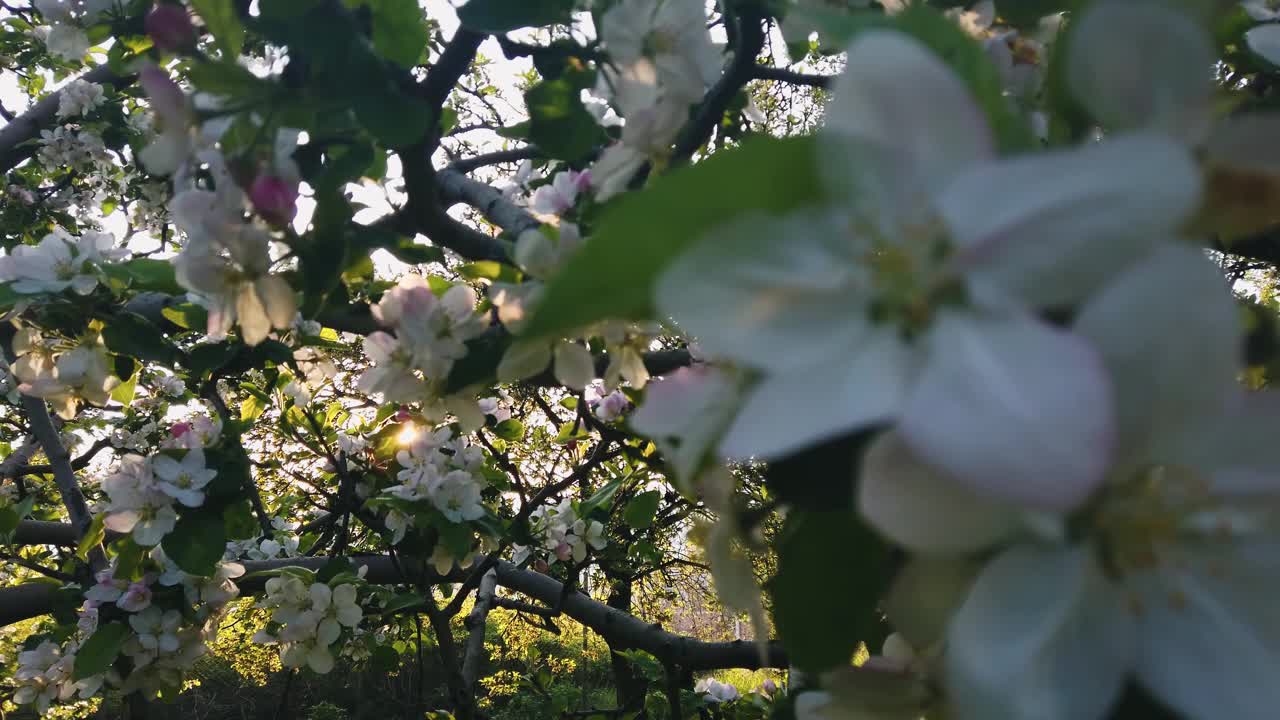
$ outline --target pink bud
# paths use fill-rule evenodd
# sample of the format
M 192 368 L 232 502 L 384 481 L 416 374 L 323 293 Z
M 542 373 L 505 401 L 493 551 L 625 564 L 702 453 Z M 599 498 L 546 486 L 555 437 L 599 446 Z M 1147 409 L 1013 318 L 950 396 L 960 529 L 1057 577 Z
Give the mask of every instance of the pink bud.
M 411 419 L 411 414 L 408 408 L 402 406 L 396 413 L 394 417 L 397 422 L 405 422 Z
M 775 682 L 771 679 L 765 679 L 762 684 L 762 689 L 765 693 L 770 695 L 774 694 L 777 690 L 777 686 Z
M 171 435 L 176 438 L 180 438 L 187 433 L 193 430 L 192 424 L 188 422 L 180 422 L 174 424 L 171 428 Z
M 572 556 L 572 548 L 567 542 L 561 542 L 555 549 L 555 554 L 560 561 L 568 561 Z
M 196 42 L 196 32 L 186 9 L 178 5 L 159 4 L 146 17 L 144 23 L 145 30 L 156 47 L 167 52 L 178 52 L 192 48 Z
M 590 190 L 591 186 L 591 170 L 588 169 L 576 174 L 574 178 L 574 185 L 578 192 L 586 192 Z
M 533 562 L 533 569 L 538 572 L 544 574 L 548 572 L 550 568 L 547 562 L 543 559 L 539 558 Z
M 297 185 L 289 182 L 277 176 L 267 175 L 260 175 L 253 181 L 249 194 L 250 200 L 259 215 L 273 225 L 286 225 L 296 217 L 298 193 Z

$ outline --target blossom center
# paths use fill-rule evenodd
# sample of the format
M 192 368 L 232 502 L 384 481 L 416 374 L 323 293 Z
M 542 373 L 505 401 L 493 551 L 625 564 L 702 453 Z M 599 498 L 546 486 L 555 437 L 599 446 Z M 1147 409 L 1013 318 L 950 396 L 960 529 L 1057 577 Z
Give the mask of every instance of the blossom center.
M 1151 465 L 1141 469 L 1128 480 L 1117 483 L 1104 495 L 1092 516 L 1092 528 L 1097 534 L 1104 567 L 1117 578 L 1136 572 L 1151 570 L 1169 562 L 1171 553 L 1186 529 L 1186 521 L 1192 514 L 1216 508 L 1208 479 L 1189 467 L 1170 465 Z

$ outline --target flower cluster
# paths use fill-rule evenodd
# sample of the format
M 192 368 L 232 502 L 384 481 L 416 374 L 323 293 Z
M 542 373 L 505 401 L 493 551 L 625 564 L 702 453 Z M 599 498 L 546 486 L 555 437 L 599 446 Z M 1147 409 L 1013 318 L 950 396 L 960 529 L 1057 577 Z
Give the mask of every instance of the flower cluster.
M 179 460 L 176 455 L 162 453 L 147 457 L 130 454 L 121 458 L 115 470 L 102 480 L 102 489 L 110 496 L 103 525 L 117 532 L 130 533 L 139 545 L 155 546 L 174 528 L 177 518 L 175 502 L 187 507 L 199 507 L 204 503 L 206 486 L 218 475 L 216 470 L 206 467 L 203 448 L 188 450 Z
M 35 246 L 20 245 L 15 247 L 10 255 L 0 258 L 0 282 L 10 282 L 13 290 L 23 294 L 55 293 L 70 289 L 81 295 L 87 295 L 95 289 L 102 277 L 102 265 L 119 261 L 130 255 L 126 248 L 115 248 L 115 239 L 111 234 L 88 231 L 76 239 L 60 229 L 47 235 Z
M 283 575 L 267 580 L 265 596 L 257 605 L 271 611 L 271 621 L 266 628 L 254 636 L 254 642 L 281 644 L 281 664 L 294 669 L 306 665 L 319 674 L 327 673 L 333 669 L 336 651 L 346 628 L 348 637 L 362 620 L 364 613 L 358 599 L 357 585 L 349 582 L 333 586 L 294 575 Z
M 653 159 L 663 160 L 685 121 L 689 107 L 702 101 L 704 91 L 720 75 L 721 59 L 708 32 L 705 4 L 700 0 L 624 0 L 612 6 L 601 18 L 601 37 L 614 65 L 603 72 L 597 94 L 607 97 L 626 121 L 620 142 L 608 147 L 591 169 L 590 181 L 601 201 L 624 190 L 639 168 Z
M 466 342 L 484 333 L 487 323 L 475 310 L 477 300 L 474 290 L 464 284 L 454 285 L 437 296 L 425 278 L 419 275 L 406 275 L 373 306 L 373 314 L 381 326 L 392 332 L 378 331 L 365 338 L 364 349 L 375 365 L 359 377 L 358 386 L 365 392 L 381 394 L 390 402 L 424 402 L 429 409 L 441 401 L 444 383 L 455 362 L 467 354 Z M 474 407 L 467 413 L 450 406 L 449 410 L 472 417 L 479 412 Z
M 578 508 L 571 499 L 565 499 L 557 505 L 549 505 L 536 508 L 530 515 L 529 520 L 531 533 L 540 545 L 536 547 L 513 545 L 514 554 L 513 561 L 520 565 L 531 557 L 540 557 L 543 551 L 549 554 L 548 564 L 572 560 L 579 563 L 586 559 L 588 547 L 601 551 L 608 545 L 602 523 L 596 520 L 589 520 L 579 515 Z
M 60 90 L 58 108 L 56 114 L 59 119 L 65 119 L 70 117 L 87 115 L 105 102 L 105 95 L 101 85 L 80 79 L 76 79 Z
M 86 30 L 102 17 L 104 13 L 116 4 L 115 0 L 35 0 L 32 4 L 47 24 L 44 35 L 44 40 L 49 52 L 67 61 L 76 62 L 82 59 L 91 46 Z
M 65 125 L 49 130 L 42 130 L 37 157 L 42 166 L 46 169 L 52 171 L 67 169 L 84 176 L 90 176 L 102 174 L 110 175 L 115 169 L 114 162 L 101 137 L 90 130 L 82 129 L 75 125 Z
M 1275 667 L 1274 611 L 1256 602 L 1256 588 L 1273 582 L 1278 459 L 1264 433 L 1280 419 L 1273 397 L 1241 388 L 1243 334 L 1229 289 L 1216 265 L 1182 237 L 1215 172 L 1253 178 L 1264 170 L 1240 153 L 1240 127 L 1266 128 L 1261 118 L 1213 121 L 1212 47 L 1193 19 L 1165 5 L 1102 0 L 1073 20 L 1075 52 L 1067 58 L 1067 81 L 1102 126 L 1099 141 L 1011 158 L 997 155 L 993 131 L 963 82 L 927 47 L 904 34 L 873 30 L 856 36 L 827 110 L 817 158 L 830 204 L 791 215 L 742 216 L 711 232 L 668 267 L 655 288 L 654 302 L 712 353 L 754 373 L 715 448 L 721 457 L 776 459 L 852 432 L 886 427 L 862 458 L 857 488 L 859 512 L 887 538 L 913 554 L 911 599 L 944 596 L 943 576 L 972 578 L 943 610 L 886 612 L 912 646 L 934 650 L 951 715 L 961 718 L 1102 718 L 1131 679 L 1186 717 L 1266 717 L 1278 695 L 1239 668 Z M 696 428 L 642 407 L 635 426 L 680 436 L 677 452 L 714 443 L 703 417 Z M 1150 68 L 1172 61 L 1186 75 L 1108 79 L 1107 67 Z M 711 371 L 690 370 L 676 386 L 700 373 L 703 388 L 713 388 Z M 655 387 L 650 399 L 674 408 L 677 399 Z M 1045 318 L 1072 307 L 1070 322 Z M 689 396 L 684 407 L 713 405 Z
M 97 694 L 105 680 L 105 676 L 100 674 L 76 681 L 72 679 L 78 643 L 71 642 L 61 646 L 50 640 L 44 640 L 35 647 L 18 653 L 18 667 L 13 677 L 17 684 L 17 689 L 13 696 L 13 702 L 19 705 L 34 705 L 39 713 L 45 714 L 55 702 L 65 702 L 75 697 L 87 699 Z
M 736 687 L 713 678 L 708 677 L 698 681 L 695 685 L 694 691 L 700 694 L 706 702 L 717 704 L 731 702 L 739 699 L 740 695 Z
M 396 474 L 400 484 L 387 488 L 385 496 L 411 502 L 427 501 L 450 521 L 457 523 L 482 518 L 485 513 L 481 493 L 487 483 L 479 471 L 486 461 L 482 450 L 470 444 L 464 436 L 455 437 L 452 429 L 446 426 L 433 431 L 419 433 L 407 449 L 397 452 L 396 459 L 402 469 Z M 387 524 L 394 534 L 393 544 L 401 541 L 414 520 L 410 514 L 393 509 L 387 519 Z
M 52 404 L 58 415 L 64 419 L 74 418 L 81 400 L 97 406 L 104 406 L 110 398 L 110 393 L 120 381 L 112 373 L 105 345 L 98 331 L 92 329 L 70 346 L 46 338 L 33 328 L 23 328 L 16 333 L 12 348 L 17 357 L 11 368 L 13 374 L 20 382 L 17 389 L 25 394 L 43 398 Z

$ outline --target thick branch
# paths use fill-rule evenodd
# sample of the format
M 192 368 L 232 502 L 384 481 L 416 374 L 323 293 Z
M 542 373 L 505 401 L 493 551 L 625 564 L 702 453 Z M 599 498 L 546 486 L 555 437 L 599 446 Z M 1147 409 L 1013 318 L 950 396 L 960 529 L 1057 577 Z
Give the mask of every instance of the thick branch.
M 26 466 L 39 448 L 39 444 L 34 437 L 28 436 L 19 447 L 10 454 L 0 465 L 0 480 L 20 474 L 19 469 Z
M 55 118 L 62 90 L 58 90 L 41 100 L 0 129 L 0 172 L 6 172 L 33 155 L 36 149 L 35 145 L 22 145 L 26 141 L 38 138 L 41 130 L 49 126 Z M 82 75 L 80 79 L 99 84 L 106 83 L 119 86 L 132 82 L 133 76 L 118 76 L 107 65 L 101 65 Z
M 497 579 L 496 571 L 491 569 L 483 577 L 478 588 L 474 605 L 465 622 L 470 632 L 464 650 L 462 669 L 463 686 L 470 692 L 474 688 L 484 656 L 484 644 L 488 615 L 494 604 Z
M 49 460 L 57 487 L 72 523 L 80 536 L 88 529 L 91 519 L 84 496 L 78 484 L 69 454 L 61 442 L 61 438 L 53 423 L 43 399 L 24 395 L 21 400 L 29 418 L 31 429 Z
M 440 199 L 448 206 L 459 203 L 464 203 L 477 209 L 491 222 L 507 232 L 516 235 L 526 230 L 537 228 L 542 224 L 526 211 L 506 198 L 501 192 L 489 185 L 472 179 L 457 169 L 450 168 L 439 171 L 435 176 Z

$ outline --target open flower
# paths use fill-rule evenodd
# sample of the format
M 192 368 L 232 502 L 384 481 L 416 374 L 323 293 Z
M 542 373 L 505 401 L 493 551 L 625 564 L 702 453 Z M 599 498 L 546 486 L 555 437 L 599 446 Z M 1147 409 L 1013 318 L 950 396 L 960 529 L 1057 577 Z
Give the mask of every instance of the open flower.
M 188 451 L 181 462 L 167 455 L 156 455 L 152 461 L 153 471 L 158 481 L 157 489 L 189 507 L 198 507 L 203 504 L 205 497 L 204 488 L 217 474 L 216 470 L 206 467 L 203 449 L 198 448 Z
M 1131 674 L 1156 697 L 1188 718 L 1265 717 L 1280 699 L 1280 689 L 1263 679 L 1280 661 L 1280 617 L 1273 602 L 1259 602 L 1278 577 L 1277 501 L 1280 497 L 1280 458 L 1270 433 L 1280 419 L 1280 407 L 1270 395 L 1241 391 L 1235 383 L 1241 340 L 1233 302 L 1217 268 L 1195 249 L 1170 247 L 1124 275 L 1082 308 L 1075 329 L 1097 346 L 1117 388 L 1117 444 L 1100 491 L 1068 508 L 1069 519 L 1030 512 L 1019 491 L 993 484 L 977 492 L 921 458 L 893 435 L 882 436 L 866 455 L 859 492 L 861 513 L 887 536 L 908 548 L 931 555 L 995 550 L 950 621 L 945 639 L 949 697 L 960 718 L 1104 718 Z
M 821 159 L 828 189 L 841 204 L 782 217 L 752 216 L 719 227 L 668 268 L 655 287 L 655 302 L 713 354 L 761 371 L 762 380 L 750 391 L 719 447 L 725 456 L 774 458 L 838 435 L 897 418 L 906 441 L 935 463 L 978 488 L 996 478 L 1016 479 L 1026 496 L 1051 508 L 1073 504 L 1101 481 L 1111 440 L 1110 387 L 1095 351 L 1083 339 L 1040 322 L 1026 307 L 1056 306 L 1078 300 L 1171 233 L 1197 205 L 1199 173 L 1186 148 L 1160 134 L 1132 135 L 1074 150 L 996 159 L 987 121 L 959 79 L 926 48 L 903 34 L 875 31 L 857 35 L 829 106 Z

